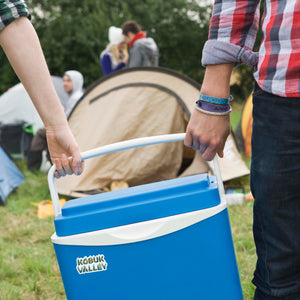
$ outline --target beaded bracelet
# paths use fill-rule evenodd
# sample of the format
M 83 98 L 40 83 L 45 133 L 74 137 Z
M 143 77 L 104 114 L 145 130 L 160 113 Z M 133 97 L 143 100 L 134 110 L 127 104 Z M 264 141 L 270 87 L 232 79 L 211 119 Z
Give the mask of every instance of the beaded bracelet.
M 201 112 L 211 115 L 225 115 L 230 114 L 231 110 L 232 110 L 230 105 L 229 104 L 225 105 L 215 105 L 210 103 L 202 102 L 201 100 L 197 100 L 199 101 L 196 101 L 196 105 L 195 108 Z
M 218 98 L 209 96 L 202 94 L 200 94 L 199 99 L 200 100 L 208 103 L 224 105 L 230 104 L 228 103 L 231 102 L 233 98 L 232 95 L 229 95 L 229 98 Z

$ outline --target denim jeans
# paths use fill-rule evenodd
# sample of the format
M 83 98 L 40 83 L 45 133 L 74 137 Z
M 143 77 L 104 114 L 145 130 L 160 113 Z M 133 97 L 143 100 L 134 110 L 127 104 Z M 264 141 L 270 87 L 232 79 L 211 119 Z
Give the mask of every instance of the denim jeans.
M 255 199 L 254 210 L 253 231 L 257 254 L 257 263 L 253 281 L 257 288 L 254 300 L 280 300 L 300 300 L 300 294 L 300 98 L 285 98 L 273 95 L 263 91 L 256 84 L 253 96 L 253 123 L 252 146 L 251 179 L 251 189 Z

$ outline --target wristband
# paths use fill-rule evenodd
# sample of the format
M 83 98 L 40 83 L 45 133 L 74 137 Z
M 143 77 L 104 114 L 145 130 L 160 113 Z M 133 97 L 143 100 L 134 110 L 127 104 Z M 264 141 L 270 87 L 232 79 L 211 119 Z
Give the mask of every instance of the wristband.
M 229 104 L 225 105 L 215 105 L 210 103 L 204 102 L 203 102 L 200 100 L 199 99 L 196 103 L 197 106 L 204 110 L 214 112 L 226 112 L 230 110 L 231 108 Z
M 229 104 L 225 105 L 216 105 L 200 101 L 201 100 L 198 100 L 195 107 L 196 109 L 204 113 L 211 115 L 225 115 L 230 114 L 231 110 L 232 110 L 230 105 Z
M 209 103 L 216 104 L 224 105 L 228 105 L 230 101 L 232 101 L 233 98 L 232 95 L 229 95 L 229 98 L 218 98 L 209 96 L 202 94 L 200 94 L 199 100 Z

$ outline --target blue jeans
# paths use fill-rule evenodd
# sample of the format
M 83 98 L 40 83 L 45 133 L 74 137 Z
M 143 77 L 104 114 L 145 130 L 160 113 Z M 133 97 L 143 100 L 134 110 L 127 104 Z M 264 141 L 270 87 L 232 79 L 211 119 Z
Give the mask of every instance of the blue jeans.
M 285 98 L 273 95 L 263 91 L 256 85 L 253 96 L 253 124 L 252 147 L 251 178 L 251 189 L 255 199 L 254 208 L 253 233 L 258 257 L 253 282 L 257 288 L 254 300 L 261 300 L 300 300 L 300 294 L 300 98 Z

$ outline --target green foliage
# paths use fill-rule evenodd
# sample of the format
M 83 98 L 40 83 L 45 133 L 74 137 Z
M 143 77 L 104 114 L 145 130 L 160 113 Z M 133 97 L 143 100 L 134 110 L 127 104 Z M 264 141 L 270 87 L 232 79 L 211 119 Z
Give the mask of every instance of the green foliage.
M 121 26 L 126 20 L 136 20 L 149 37 L 153 37 L 158 45 L 160 52 L 160 66 L 170 68 L 186 74 L 195 80 L 201 82 L 204 70 L 201 65 L 201 54 L 204 43 L 207 39 L 211 5 L 200 6 L 196 0 L 189 0 L 159 1 L 145 0 L 141 1 L 135 0 L 121 1 L 99 0 L 26 0 L 32 14 L 32 22 L 39 36 L 51 74 L 61 76 L 67 69 L 77 69 L 84 75 L 86 87 L 103 75 L 99 60 L 99 55 L 108 43 L 108 26 Z M 0 56 L 1 63 L 0 84 L 0 93 L 18 82 L 3 53 L 1 51 Z

